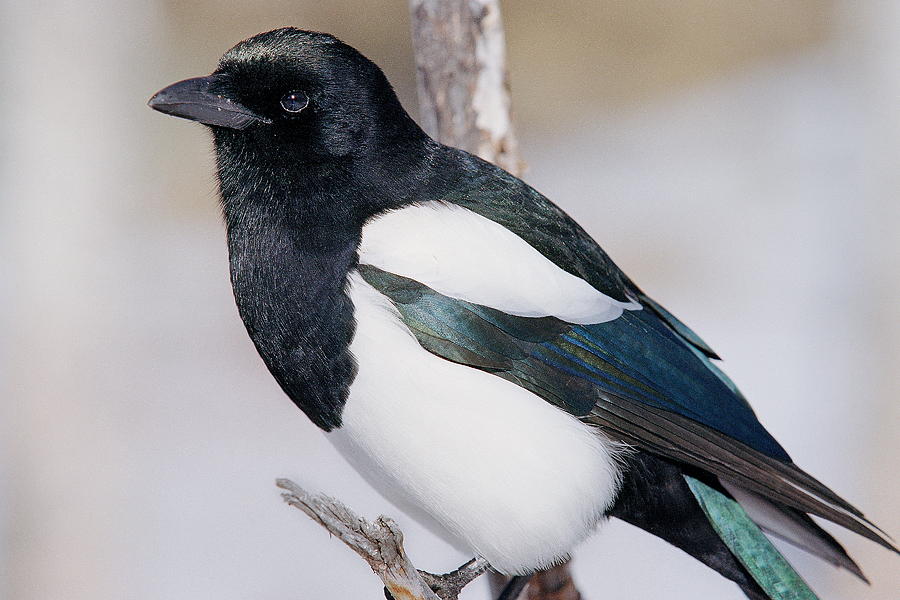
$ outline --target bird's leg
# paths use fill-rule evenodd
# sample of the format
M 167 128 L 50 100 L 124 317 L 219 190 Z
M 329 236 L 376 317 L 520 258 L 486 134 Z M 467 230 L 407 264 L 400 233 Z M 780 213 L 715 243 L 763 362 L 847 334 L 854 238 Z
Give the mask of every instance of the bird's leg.
M 418 571 L 421 577 L 438 596 L 444 600 L 455 600 L 463 588 L 488 570 L 490 565 L 484 558 L 476 557 L 464 564 L 454 571 L 440 575 L 436 575 L 422 571 Z
M 494 599 L 498 597 L 506 587 L 510 581 L 511 577 L 502 574 L 495 571 L 489 571 L 488 575 L 488 579 L 490 591 L 490 598 Z
M 516 600 L 521 595 L 533 575 L 525 575 L 523 576 L 515 576 L 511 578 L 509 582 L 498 597 L 497 600 Z

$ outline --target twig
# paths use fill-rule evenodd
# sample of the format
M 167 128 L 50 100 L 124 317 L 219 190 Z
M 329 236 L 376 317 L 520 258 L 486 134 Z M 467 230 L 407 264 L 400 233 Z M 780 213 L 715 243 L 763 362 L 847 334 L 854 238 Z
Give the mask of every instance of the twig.
M 359 516 L 341 502 L 326 495 L 312 494 L 288 479 L 278 479 L 275 484 L 286 492 L 281 495 L 288 504 L 299 509 L 322 526 L 365 560 L 380 579 L 395 600 L 457 600 L 460 590 L 487 570 L 488 564 L 482 559 L 474 559 L 453 572 L 441 576 L 420 571 L 415 568 L 403 549 L 403 534 L 392 519 L 382 516 L 371 522 Z
M 419 571 L 420 575 L 437 595 L 446 600 L 456 599 L 463 588 L 489 569 L 489 564 L 482 558 L 475 558 L 450 573 L 437 576 L 427 572 Z

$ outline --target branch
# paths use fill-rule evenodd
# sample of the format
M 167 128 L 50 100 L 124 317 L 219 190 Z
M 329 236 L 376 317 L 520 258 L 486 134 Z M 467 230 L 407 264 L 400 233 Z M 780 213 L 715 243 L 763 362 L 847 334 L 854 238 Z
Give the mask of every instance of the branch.
M 287 491 L 281 495 L 288 504 L 301 510 L 364 559 L 379 578 L 395 600 L 457 600 L 460 590 L 487 570 L 488 564 L 482 559 L 474 559 L 453 572 L 442 575 L 435 575 L 417 570 L 403 550 L 403 534 L 392 519 L 382 516 L 371 522 L 359 516 L 341 502 L 325 495 L 311 494 L 295 483 L 287 479 L 277 479 L 276 486 Z
M 410 8 L 421 122 L 426 132 L 442 143 L 466 150 L 500 166 L 514 174 L 519 174 L 522 168 L 511 118 L 511 105 L 508 76 L 505 64 L 505 42 L 498 0 L 410 0 Z

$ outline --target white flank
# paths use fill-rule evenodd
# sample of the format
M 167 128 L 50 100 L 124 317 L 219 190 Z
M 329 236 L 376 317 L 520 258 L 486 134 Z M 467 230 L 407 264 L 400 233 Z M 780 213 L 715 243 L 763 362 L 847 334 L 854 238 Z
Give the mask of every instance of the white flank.
M 625 309 L 632 310 L 641 308 L 637 302 L 621 302 L 602 294 L 582 279 L 562 270 L 522 239 L 501 225 L 460 206 L 441 203 L 405 207 L 375 218 L 364 226 L 360 250 L 360 262 L 416 280 L 445 295 L 498 309 L 511 314 L 530 317 L 553 316 L 572 323 L 583 324 L 606 322 L 619 317 Z
M 521 574 L 558 563 L 593 530 L 616 496 L 621 474 L 615 457 L 618 446 L 575 418 L 519 386 L 487 373 L 445 360 L 424 350 L 399 318 L 391 303 L 354 272 L 350 277 L 350 290 L 358 327 L 350 349 L 360 366 L 343 413 L 343 426 L 328 435 L 356 468 L 388 498 L 423 512 L 503 574 Z

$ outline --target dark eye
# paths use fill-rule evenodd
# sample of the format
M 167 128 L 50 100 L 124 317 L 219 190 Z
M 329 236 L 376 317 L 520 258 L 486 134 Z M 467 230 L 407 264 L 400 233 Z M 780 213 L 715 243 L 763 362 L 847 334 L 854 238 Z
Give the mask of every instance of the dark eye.
M 281 107 L 288 113 L 299 113 L 309 105 L 309 97 L 303 91 L 292 91 L 281 98 L 280 103 Z

